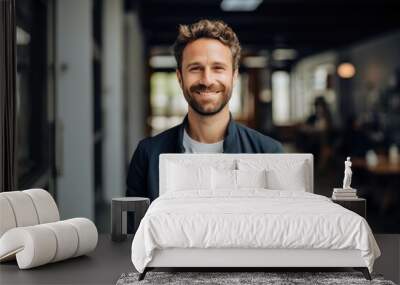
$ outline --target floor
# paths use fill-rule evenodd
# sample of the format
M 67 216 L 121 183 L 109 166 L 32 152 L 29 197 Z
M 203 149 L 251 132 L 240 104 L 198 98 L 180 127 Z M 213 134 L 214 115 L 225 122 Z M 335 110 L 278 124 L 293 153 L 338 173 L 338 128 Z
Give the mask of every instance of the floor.
M 135 271 L 130 259 L 130 249 L 132 237 L 123 242 L 117 243 L 111 241 L 109 234 L 101 234 L 99 237 L 99 242 L 96 250 L 87 255 L 27 270 L 19 270 L 15 261 L 0 264 L 0 285 L 35 284 L 115 284 L 121 274 Z M 400 284 L 400 235 L 376 235 L 375 237 L 382 252 L 382 256 L 376 261 L 373 272 L 383 274 L 384 278 Z M 329 269 L 328 271 L 347 271 L 342 269 L 340 270 Z M 315 272 L 312 268 L 306 271 Z
M 124 242 L 116 243 L 111 241 L 109 234 L 100 234 L 99 241 L 95 250 L 87 255 L 74 258 L 55 263 L 49 264 L 31 269 L 23 270 L 19 270 L 15 261 L 0 264 L 0 284 L 2 285 L 33 284 L 31 285 L 56 284 L 115 284 L 122 273 L 135 271 L 130 259 L 130 250 L 132 237 Z
M 400 234 L 376 234 L 375 237 L 381 251 L 381 257 L 376 260 L 373 271 L 384 275 L 383 276 L 387 279 L 391 280 L 397 284 L 400 284 Z

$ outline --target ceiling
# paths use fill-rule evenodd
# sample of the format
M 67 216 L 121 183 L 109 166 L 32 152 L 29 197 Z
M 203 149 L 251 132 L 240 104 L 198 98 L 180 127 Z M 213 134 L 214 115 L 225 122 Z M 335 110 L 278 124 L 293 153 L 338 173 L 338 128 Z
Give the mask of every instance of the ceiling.
M 265 0 L 254 12 L 226 12 L 221 10 L 220 6 L 221 0 L 131 0 L 138 12 L 148 47 L 168 47 L 172 45 L 177 35 L 178 25 L 191 23 L 202 18 L 221 19 L 228 23 L 236 32 L 243 47 L 248 51 L 271 50 L 277 48 L 295 48 L 302 56 L 333 48 L 338 49 L 353 43 L 396 30 L 400 30 L 400 1 L 370 0 L 357 1 L 329 0 Z

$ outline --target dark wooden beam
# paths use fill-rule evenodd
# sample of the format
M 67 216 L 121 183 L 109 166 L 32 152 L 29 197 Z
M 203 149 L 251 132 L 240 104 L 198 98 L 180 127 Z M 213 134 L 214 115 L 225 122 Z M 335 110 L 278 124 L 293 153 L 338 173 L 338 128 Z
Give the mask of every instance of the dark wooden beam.
M 0 3 L 0 128 L 1 132 L 0 143 L 0 192 L 7 191 L 12 191 L 16 190 L 16 105 L 16 38 L 15 11 L 15 0 L 2 0 Z

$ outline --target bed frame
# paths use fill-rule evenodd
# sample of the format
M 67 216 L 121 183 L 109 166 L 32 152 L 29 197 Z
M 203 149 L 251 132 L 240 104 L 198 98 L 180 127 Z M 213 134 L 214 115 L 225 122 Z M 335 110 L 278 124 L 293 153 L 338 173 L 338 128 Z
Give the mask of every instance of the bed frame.
M 236 248 L 218 249 L 213 248 L 209 249 L 175 248 L 170 249 L 156 250 L 152 260 L 145 269 L 139 276 L 139 280 L 143 280 L 147 272 L 156 268 L 231 268 L 240 271 L 257 268 L 263 269 L 268 268 L 303 268 L 326 268 L 349 267 L 362 272 L 367 281 L 372 279 L 359 250 L 342 250 L 308 249 L 240 249 Z
M 362 272 L 367 281 L 372 279 L 359 250 L 340 250 L 318 249 L 278 249 L 228 248 L 211 248 L 207 249 L 189 248 L 170 248 L 168 249 L 157 249 L 154 253 L 153 259 L 149 263 L 143 272 L 139 276 L 139 280 L 143 280 L 147 272 L 156 268 L 211 268 L 228 268 L 237 271 L 245 271 L 250 269 L 283 268 L 290 270 L 290 268 L 338 268 L 349 267 Z M 282 159 L 297 160 L 302 159 L 306 161 L 309 171 L 308 176 L 309 184 L 305 191 L 313 193 L 313 158 L 312 154 L 222 154 L 195 154 L 160 154 L 160 196 L 165 190 L 167 160 L 206 158 L 211 160 L 223 157 L 225 159 L 248 158 L 257 155 L 267 159 L 270 157 L 275 159 L 282 155 Z

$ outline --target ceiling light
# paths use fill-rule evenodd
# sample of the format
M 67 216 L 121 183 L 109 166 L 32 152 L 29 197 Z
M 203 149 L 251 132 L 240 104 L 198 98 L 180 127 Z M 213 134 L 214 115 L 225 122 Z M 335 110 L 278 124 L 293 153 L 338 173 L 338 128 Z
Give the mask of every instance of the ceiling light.
M 347 78 L 345 79 L 351 78 L 355 75 L 356 71 L 354 65 L 350 63 L 346 62 L 342 63 L 338 66 L 337 71 L 338 75 L 342 78 Z
M 259 5 L 264 1 L 262 0 L 223 0 L 220 6 L 223 11 L 252 11 L 256 10 Z

